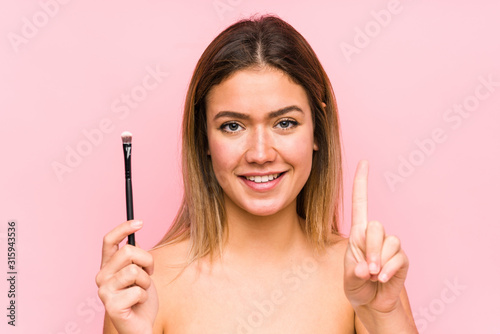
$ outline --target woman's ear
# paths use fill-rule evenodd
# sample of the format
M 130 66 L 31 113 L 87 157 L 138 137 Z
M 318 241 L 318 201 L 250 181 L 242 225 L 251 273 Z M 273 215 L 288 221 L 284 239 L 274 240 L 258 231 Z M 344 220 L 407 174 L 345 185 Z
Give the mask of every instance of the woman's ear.
M 320 103 L 322 104 L 323 108 L 326 108 L 326 104 L 324 102 Z

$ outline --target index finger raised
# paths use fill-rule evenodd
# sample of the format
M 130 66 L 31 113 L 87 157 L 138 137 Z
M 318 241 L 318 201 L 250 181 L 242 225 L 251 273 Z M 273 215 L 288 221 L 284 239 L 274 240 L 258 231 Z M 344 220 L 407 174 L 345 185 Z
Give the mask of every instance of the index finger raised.
M 362 160 L 358 162 L 357 168 L 355 174 L 353 185 L 352 200 L 352 210 L 351 231 L 355 226 L 366 228 L 368 219 L 368 215 L 367 213 L 368 209 L 367 196 L 368 174 L 368 169 L 369 165 L 367 160 Z
M 137 231 L 142 227 L 142 221 L 136 220 L 131 220 L 123 223 L 119 225 L 112 230 L 104 236 L 103 240 L 102 255 L 101 267 L 103 267 L 113 255 L 115 253 L 118 251 L 120 242 L 124 240 L 128 235 Z

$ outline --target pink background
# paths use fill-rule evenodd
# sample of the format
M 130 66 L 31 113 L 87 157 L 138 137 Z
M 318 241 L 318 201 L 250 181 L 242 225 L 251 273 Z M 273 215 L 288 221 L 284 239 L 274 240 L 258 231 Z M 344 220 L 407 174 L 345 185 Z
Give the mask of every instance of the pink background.
M 498 213 L 500 181 L 500 83 L 499 3 L 495 1 L 343 1 L 237 0 L 181 1 L 3 1 L 0 12 L 1 57 L 0 68 L 0 141 L 2 145 L 0 167 L 0 277 L 6 276 L 7 249 L 6 236 L 8 219 L 18 221 L 18 246 L 17 327 L 6 326 L 7 279 L 0 279 L 0 333 L 98 333 L 102 325 L 103 311 L 96 294 L 94 278 L 99 268 L 102 236 L 125 219 L 123 159 L 120 135 L 125 129 L 133 132 L 133 179 L 136 217 L 144 220 L 146 226 L 136 237 L 143 249 L 153 246 L 165 232 L 177 209 L 181 194 L 179 135 L 182 106 L 190 76 L 203 50 L 218 33 L 237 19 L 256 13 L 275 13 L 293 25 L 310 42 L 331 78 L 339 106 L 345 159 L 345 232 L 349 231 L 352 178 L 358 159 L 370 160 L 369 218 L 382 221 L 388 233 L 400 236 L 411 263 L 407 286 L 417 324 L 422 333 L 500 333 L 499 259 L 500 219 Z M 142 82 L 154 69 L 163 73 L 144 90 Z M 398 167 L 403 175 L 392 187 L 387 178 L 388 173 L 398 174 Z M 66 161 L 71 150 L 80 151 L 82 158 Z M 132 94 L 137 102 L 129 107 L 121 99 Z M 54 172 L 56 164 L 68 166 L 63 174 Z M 465 117 L 455 111 L 464 103 Z M 344 53 L 343 48 L 357 49 L 355 53 Z M 91 143 L 84 133 L 94 135 Z

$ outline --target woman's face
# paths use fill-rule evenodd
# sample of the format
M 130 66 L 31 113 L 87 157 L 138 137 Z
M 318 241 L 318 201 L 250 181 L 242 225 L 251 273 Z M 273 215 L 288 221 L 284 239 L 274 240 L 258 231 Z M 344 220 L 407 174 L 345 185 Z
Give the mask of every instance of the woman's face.
M 287 208 L 295 210 L 296 198 L 306 182 L 311 171 L 313 150 L 318 150 L 314 140 L 312 116 L 306 92 L 303 87 L 293 82 L 285 73 L 272 68 L 266 67 L 262 69 L 246 69 L 238 71 L 222 82 L 212 88 L 207 97 L 206 105 L 207 115 L 208 154 L 210 155 L 216 177 L 224 192 L 226 205 L 259 216 L 271 215 Z

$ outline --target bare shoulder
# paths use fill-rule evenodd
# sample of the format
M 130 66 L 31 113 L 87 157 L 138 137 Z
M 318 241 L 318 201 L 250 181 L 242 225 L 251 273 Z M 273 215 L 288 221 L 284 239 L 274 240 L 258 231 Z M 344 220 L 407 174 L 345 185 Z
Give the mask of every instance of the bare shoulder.
M 324 249 L 320 252 L 315 254 L 315 258 L 318 262 L 321 269 L 331 277 L 332 281 L 336 282 L 339 287 L 343 281 L 344 258 L 347 245 L 347 239 L 338 235 L 330 234 L 327 243 Z
M 330 261 L 337 263 L 341 263 L 343 268 L 343 263 L 346 250 L 348 243 L 348 239 L 340 235 L 331 234 L 328 239 L 328 242 L 325 251 L 325 257 Z
M 164 260 L 168 260 L 168 262 L 177 261 L 185 261 L 189 245 L 189 239 L 184 240 L 170 243 L 163 245 L 157 246 L 148 251 L 152 254 L 155 260 L 163 261 Z
M 249 315 L 257 314 L 265 304 L 269 308 L 263 316 L 270 328 L 284 330 L 280 332 L 305 332 L 312 328 L 314 333 L 330 333 L 334 332 L 353 333 L 354 313 L 344 293 L 343 284 L 343 262 L 347 243 L 344 238 L 332 235 L 332 239 L 324 251 L 314 257 L 311 249 L 299 254 L 296 260 L 271 272 L 261 271 L 257 274 L 252 274 L 256 268 L 242 274 L 229 262 L 222 266 L 216 261 L 212 267 L 206 259 L 186 265 L 186 259 L 189 249 L 189 240 L 163 246 L 150 251 L 154 258 L 155 268 L 152 277 L 158 292 L 160 306 L 155 324 L 155 333 L 229 333 L 242 326 L 246 328 Z M 226 315 L 222 321 L 221 315 Z M 302 305 L 301 309 L 295 306 Z M 290 319 L 294 319 L 293 325 Z
M 330 234 L 328 238 L 328 242 L 329 246 L 339 248 L 343 248 L 344 251 L 347 246 L 348 242 L 348 238 L 345 237 L 341 235 L 335 234 Z
M 329 236 L 328 243 L 324 251 L 317 257 L 318 261 L 318 272 L 321 276 L 321 289 L 316 295 L 318 301 L 321 300 L 321 308 L 328 310 L 330 319 L 335 319 L 335 325 L 331 327 L 331 332 L 354 333 L 354 311 L 344 292 L 344 263 L 345 253 L 348 246 L 348 239 L 339 235 L 333 234 Z M 318 309 L 316 312 L 320 312 Z
M 161 287 L 162 286 L 170 283 L 186 268 L 189 245 L 189 240 L 185 240 L 168 244 L 153 248 L 148 252 L 153 256 L 154 262 L 154 272 L 152 277 L 156 285 Z
M 154 329 L 154 333 L 165 333 L 170 332 L 169 318 L 176 313 L 175 301 L 180 299 L 177 292 L 183 283 L 182 275 L 188 266 L 186 261 L 189 248 L 189 239 L 153 248 L 148 252 L 153 256 L 154 264 L 154 271 L 151 276 L 157 291 L 159 303 L 159 308 L 155 322 Z

